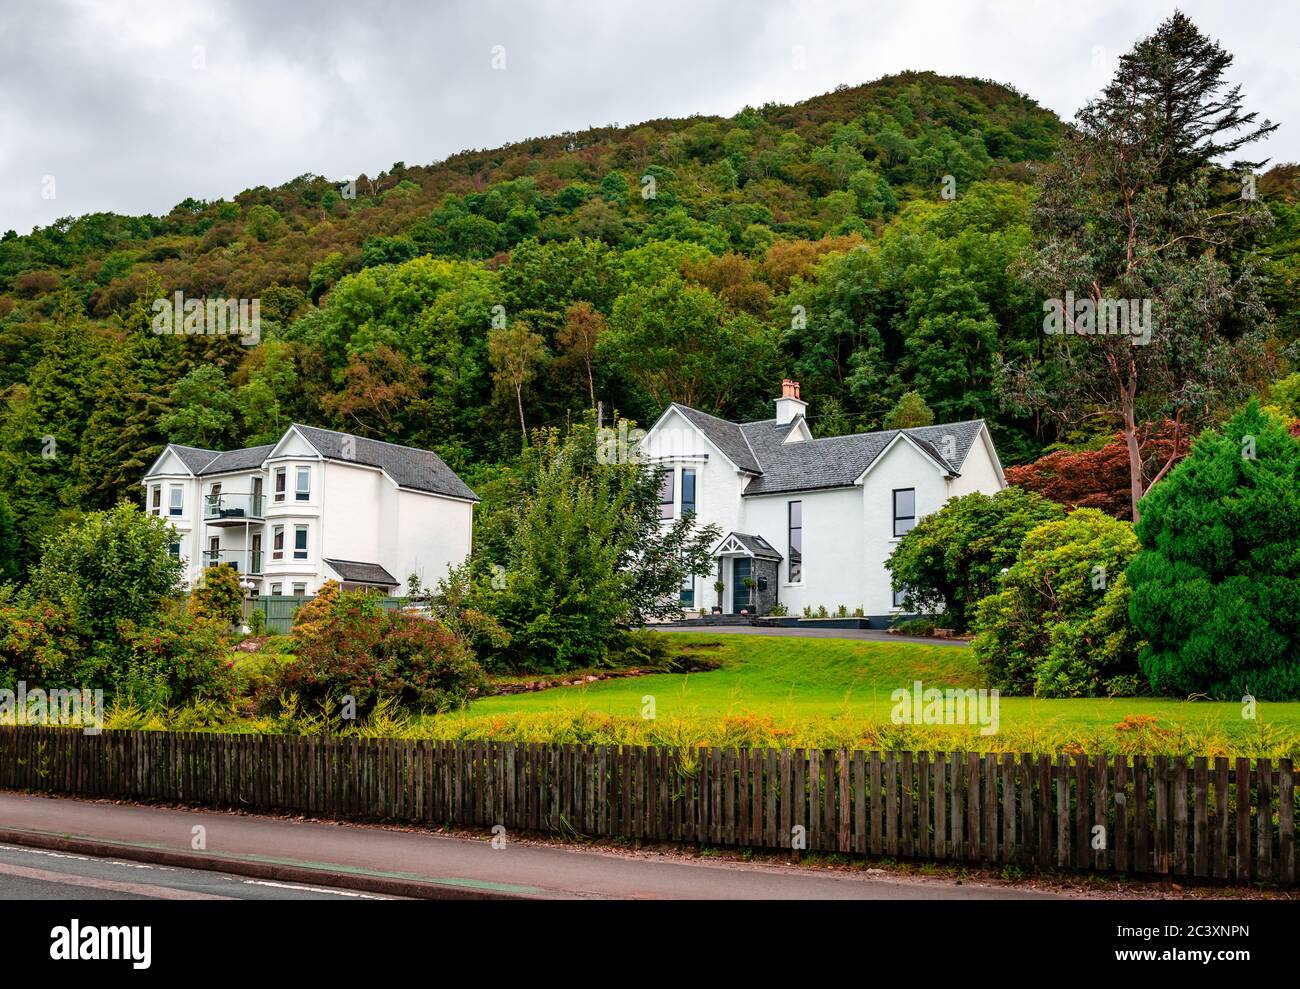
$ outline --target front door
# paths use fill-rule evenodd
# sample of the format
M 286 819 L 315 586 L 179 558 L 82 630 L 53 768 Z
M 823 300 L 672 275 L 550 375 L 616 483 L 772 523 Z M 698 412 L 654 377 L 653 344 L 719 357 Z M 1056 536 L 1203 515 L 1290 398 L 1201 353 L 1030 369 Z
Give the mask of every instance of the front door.
M 753 607 L 750 602 L 751 589 L 745 585 L 745 579 L 752 577 L 752 560 L 747 557 L 735 557 L 733 563 L 733 613 L 737 614 L 743 609 L 753 612 Z

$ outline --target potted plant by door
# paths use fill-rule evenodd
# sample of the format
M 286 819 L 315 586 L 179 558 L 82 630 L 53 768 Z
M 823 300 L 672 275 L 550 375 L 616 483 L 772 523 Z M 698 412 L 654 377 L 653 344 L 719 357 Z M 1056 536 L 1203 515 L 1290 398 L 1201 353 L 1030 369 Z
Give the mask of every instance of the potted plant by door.
M 725 587 L 723 581 L 718 580 L 714 582 L 713 586 L 718 596 L 718 604 L 712 608 L 712 614 L 721 614 L 723 610 L 723 594 Z
M 749 612 L 753 613 L 754 603 L 754 590 L 756 586 L 756 582 L 753 577 L 745 577 L 742 582 L 748 591 Z

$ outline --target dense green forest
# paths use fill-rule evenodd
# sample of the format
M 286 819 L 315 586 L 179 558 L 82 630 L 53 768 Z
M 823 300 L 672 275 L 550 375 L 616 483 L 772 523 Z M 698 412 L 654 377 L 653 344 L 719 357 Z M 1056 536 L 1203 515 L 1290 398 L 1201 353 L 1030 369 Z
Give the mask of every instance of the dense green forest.
M 523 430 L 583 415 L 596 403 L 648 424 L 671 399 L 737 419 L 764 417 L 782 376 L 799 378 L 821 436 L 879 427 L 903 394 L 917 391 L 938 419 L 988 418 L 1006 464 L 1024 463 L 1059 443 L 1081 447 L 1109 440 L 1115 424 L 1070 432 L 1041 414 L 1013 411 L 998 387 L 998 369 L 1042 348 L 1042 297 L 1014 272 L 1030 247 L 1035 171 L 1053 156 L 1065 125 L 1029 97 L 994 82 L 908 72 L 791 105 L 748 106 L 731 118 L 693 117 L 538 138 L 346 181 L 309 175 L 212 203 L 186 199 L 165 216 L 89 215 L 0 240 L 0 544 L 9 539 L 12 576 L 31 565 L 43 536 L 84 512 L 133 496 L 140 474 L 168 441 L 218 448 L 268 442 L 297 420 L 436 450 L 473 485 L 488 485 L 521 447 Z M 1300 322 L 1300 168 L 1278 165 L 1258 178 L 1273 224 L 1236 262 L 1255 271 L 1272 315 L 1270 346 L 1284 371 Z M 175 294 L 260 300 L 261 341 L 248 347 L 233 336 L 157 335 L 151 328 L 154 301 Z

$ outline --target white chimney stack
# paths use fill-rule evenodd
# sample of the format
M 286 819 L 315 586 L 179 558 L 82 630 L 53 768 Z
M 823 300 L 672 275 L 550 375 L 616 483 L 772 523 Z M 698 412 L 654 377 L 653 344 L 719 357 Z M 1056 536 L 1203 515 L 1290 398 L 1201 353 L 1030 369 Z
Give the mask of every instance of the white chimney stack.
M 800 387 L 798 382 L 791 379 L 784 379 L 782 383 L 782 396 L 775 400 L 776 410 L 776 421 L 779 426 L 792 422 L 796 417 L 806 415 L 807 403 L 800 399 Z

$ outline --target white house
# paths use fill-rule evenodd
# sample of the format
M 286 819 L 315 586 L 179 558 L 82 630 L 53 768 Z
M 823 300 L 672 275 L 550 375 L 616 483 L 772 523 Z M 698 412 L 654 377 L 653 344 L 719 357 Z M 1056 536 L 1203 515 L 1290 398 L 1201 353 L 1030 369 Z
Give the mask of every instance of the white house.
M 644 459 L 668 468 L 661 494 L 661 519 L 674 519 L 692 510 L 700 524 L 717 524 L 723 535 L 715 548 L 716 572 L 708 578 L 693 578 L 680 592 L 687 612 L 721 607 L 723 614 L 766 613 L 779 601 L 793 616 L 824 607 L 833 615 L 841 606 L 883 627 L 902 611 L 884 564 L 904 533 L 952 497 L 978 491 L 992 494 L 1006 486 L 1002 468 L 985 422 L 978 420 L 814 439 L 805 421 L 807 403 L 801 400 L 798 383 L 786 379 L 772 419 L 746 423 L 731 422 L 676 403 L 669 406 L 637 447 Z M 721 601 L 713 583 L 720 580 L 724 586 Z
M 324 581 L 336 578 L 345 589 L 376 588 L 392 594 L 414 573 L 431 586 L 470 553 L 474 493 L 435 453 L 294 423 L 275 444 L 223 452 L 169 444 L 143 478 L 145 510 L 172 523 L 179 535 L 171 550 L 185 561 L 185 579 L 192 585 L 207 566 L 222 564 L 235 568 L 254 593 L 273 595 L 313 595 Z

